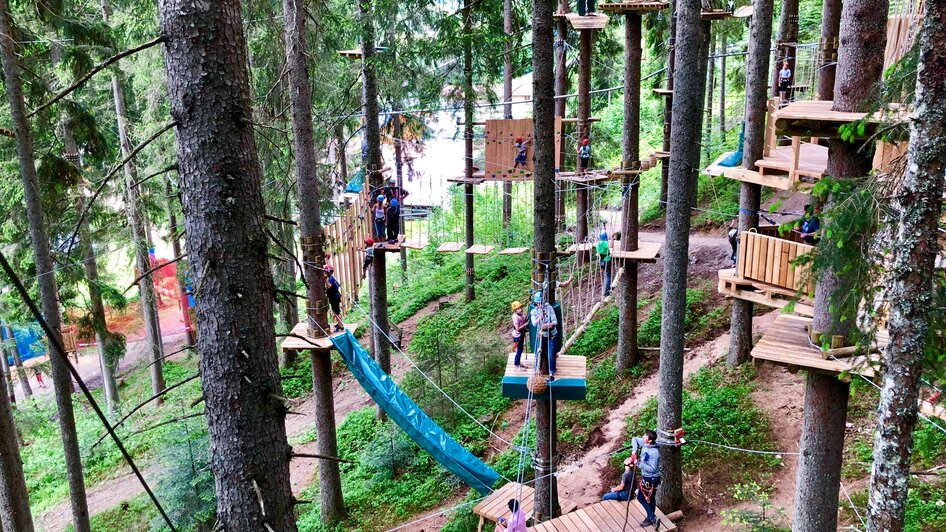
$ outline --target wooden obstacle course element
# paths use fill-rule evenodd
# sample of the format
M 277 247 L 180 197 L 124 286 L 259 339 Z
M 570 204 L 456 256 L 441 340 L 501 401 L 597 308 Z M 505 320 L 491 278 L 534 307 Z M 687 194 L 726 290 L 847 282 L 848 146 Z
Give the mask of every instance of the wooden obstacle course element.
M 520 119 L 487 120 L 485 126 L 485 143 L 486 147 L 484 177 L 490 179 L 517 179 L 530 178 L 533 170 L 534 130 L 532 118 Z M 517 137 L 522 137 L 526 150 L 526 158 L 525 165 L 519 168 L 513 168 L 518 151 L 516 144 Z
M 543 393 L 534 395 L 533 399 L 548 399 L 550 395 L 554 400 L 584 400 L 586 395 L 587 363 L 585 357 L 565 355 L 559 355 L 556 359 L 556 369 L 555 380 L 549 383 L 549 389 Z M 515 354 L 510 352 L 502 381 L 502 396 L 514 399 L 526 399 L 530 396 L 527 387 L 528 380 L 536 371 L 532 368 L 535 364 L 535 354 L 529 353 L 523 353 L 520 361 L 524 368 L 518 368 L 514 366 Z
M 499 255 L 518 255 L 523 254 L 529 252 L 531 248 L 525 247 L 509 247 L 511 248 L 506 248 L 498 252 Z
M 484 183 L 486 180 L 483 173 L 474 174 L 472 178 L 467 178 L 463 176 L 448 178 L 446 182 L 456 185 L 467 185 L 465 184 L 478 185 Z
M 527 530 L 538 532 L 653 532 L 654 526 L 641 527 L 639 523 L 646 518 L 646 511 L 635 498 L 628 502 L 611 501 L 601 501 L 578 509 L 570 513 L 565 513 L 559 517 L 551 520 L 536 524 Z M 677 531 L 677 526 L 657 507 L 655 514 L 659 521 L 658 530 L 668 532 Z
M 377 252 L 400 253 L 402 245 L 404 241 L 404 235 L 399 235 L 397 240 L 393 243 L 386 240 L 375 244 L 375 251 Z
M 836 111 L 832 110 L 833 101 L 827 100 L 804 100 L 790 103 L 773 113 L 774 128 L 778 134 L 805 137 L 836 138 L 840 137 L 840 126 L 867 119 L 864 134 L 856 137 L 863 139 L 870 138 L 876 131 L 877 125 L 885 120 L 884 112 L 879 111 L 869 116 L 865 113 Z M 897 104 L 892 104 L 887 108 L 894 113 L 897 120 L 906 119 L 906 113 L 904 108 Z
M 414 250 L 421 250 L 427 247 L 429 243 L 425 240 L 416 240 L 412 239 L 403 241 L 400 246 L 403 248 Z
M 435 250 L 439 253 L 453 253 L 461 251 L 465 248 L 465 243 L 459 242 L 444 242 Z
M 558 172 L 555 177 L 557 181 L 579 184 L 594 184 L 609 181 L 619 180 L 622 176 L 609 171 L 597 170 L 589 170 L 585 172 Z
M 605 28 L 609 20 L 608 16 L 601 13 L 596 13 L 592 15 L 583 16 L 576 13 L 554 13 L 556 18 L 565 17 L 575 30 L 600 30 Z
M 363 53 L 361 49 L 353 49 L 349 50 L 339 50 L 338 53 L 342 58 L 357 60 L 361 60 Z
M 611 254 L 614 259 L 624 262 L 635 263 L 656 263 L 659 256 L 662 244 L 658 242 L 639 242 L 637 250 L 631 251 L 626 251 L 619 248 L 611 250 Z M 616 241 L 615 245 L 620 245 L 620 241 Z
M 516 497 L 520 502 L 520 508 L 527 517 L 532 515 L 534 508 L 534 487 L 513 482 L 509 482 L 493 492 L 473 507 L 473 513 L 479 517 L 478 532 L 482 530 L 486 520 L 497 523 L 501 517 L 510 520 L 512 515 L 508 507 L 508 501 Z M 576 504 L 569 500 L 560 498 L 559 503 L 563 513 L 568 513 L 575 510 Z
M 493 246 L 478 244 L 471 246 L 464 251 L 468 254 L 475 255 L 485 255 L 490 253 L 494 249 Z
M 77 351 L 78 347 L 77 334 L 74 329 L 69 329 L 65 330 L 61 330 L 61 339 L 63 348 L 65 353 L 72 353 Z
M 563 117 L 560 119 L 563 124 L 578 124 L 580 121 L 580 119 L 576 117 Z M 590 117 L 587 119 L 587 123 L 595 123 L 601 121 L 601 117 Z
M 814 292 L 814 285 L 806 265 L 795 265 L 791 263 L 797 258 L 814 250 L 813 246 L 761 234 L 751 231 L 743 231 L 740 236 L 740 242 L 737 260 L 736 275 L 742 278 L 762 282 L 794 293 L 800 290 L 806 293 Z
M 598 4 L 598 9 L 604 12 L 609 12 L 619 14 L 640 14 L 667 9 L 669 6 L 669 2 L 641 0 L 627 0 L 615 2 L 606 2 Z
M 653 88 L 652 91 L 655 95 L 663 97 L 672 97 L 673 93 L 673 89 L 659 88 Z
M 589 252 L 593 250 L 594 244 L 589 242 L 582 243 L 576 243 L 572 244 L 566 249 L 565 254 L 573 254 L 577 252 Z
M 795 294 L 771 285 L 738 277 L 735 273 L 735 269 L 723 269 L 718 272 L 719 283 L 717 292 L 725 296 L 743 300 L 773 308 L 782 309 L 792 304 L 795 314 L 811 317 L 814 311 L 812 302 L 806 298 L 795 301 Z
M 329 261 L 335 270 L 335 276 L 341 287 L 350 297 L 343 297 L 341 305 L 343 315 L 349 310 L 352 298 L 357 296 L 364 280 L 363 275 L 364 243 L 365 239 L 372 236 L 368 214 L 368 189 L 366 185 L 357 196 L 351 199 L 346 210 L 331 223 L 323 226 L 323 233 L 325 237 L 324 252 L 333 255 Z
M 287 336 L 283 341 L 280 347 L 284 352 L 289 351 L 296 352 L 306 350 L 321 351 L 323 352 L 333 349 L 331 338 L 345 334 L 345 332 L 334 332 L 327 336 L 316 338 L 309 335 L 307 322 L 303 321 L 295 325 L 291 332 L 292 336 Z M 356 326 L 351 324 L 345 324 L 346 331 L 354 333 Z M 329 327 L 334 329 L 334 322 L 330 318 L 329 323 Z
M 719 9 L 711 9 L 709 10 L 702 10 L 701 13 L 700 19 L 704 21 L 709 20 L 721 20 L 733 17 L 733 12 L 727 10 Z
M 871 362 L 876 362 L 877 356 L 857 356 L 840 359 L 823 359 L 820 347 L 811 344 L 808 330 L 811 324 L 811 318 L 783 314 L 778 316 L 752 350 L 751 355 L 758 364 L 769 362 L 787 367 L 793 373 L 801 369 L 831 375 L 838 375 L 844 373 L 859 374 L 872 379 L 875 375 Z

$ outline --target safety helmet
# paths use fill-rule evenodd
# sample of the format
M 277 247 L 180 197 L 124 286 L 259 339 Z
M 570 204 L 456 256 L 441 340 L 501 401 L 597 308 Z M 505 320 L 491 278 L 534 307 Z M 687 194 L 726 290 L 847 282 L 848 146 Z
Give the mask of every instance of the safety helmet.
M 599 239 L 602 241 L 606 241 L 608 239 L 608 235 L 606 231 L 602 231 L 599 235 Z
M 391 205 L 396 207 L 399 205 L 399 201 L 396 199 L 392 199 L 390 203 Z
M 518 138 L 517 136 L 517 142 L 523 142 L 523 137 L 519 136 Z
M 390 177 L 388 181 L 389 184 L 394 185 L 396 184 L 396 180 L 394 177 Z
M 374 245 L 374 241 L 373 238 L 369 237 L 365 239 L 365 244 L 369 246 L 370 246 Z
M 535 303 L 541 303 L 543 300 L 543 295 L 541 291 L 534 293 L 532 300 L 533 299 L 534 304 Z
M 333 273 L 334 271 L 334 269 L 332 265 L 326 264 L 323 268 L 326 273 Z
M 584 138 L 582 141 L 582 145 L 587 145 L 589 144 L 589 140 L 588 138 Z
M 522 308 L 523 304 L 519 301 L 515 301 L 511 303 L 511 309 L 512 311 L 516 311 Z
M 379 202 L 383 202 L 385 198 L 384 195 L 378 195 L 376 199 Z

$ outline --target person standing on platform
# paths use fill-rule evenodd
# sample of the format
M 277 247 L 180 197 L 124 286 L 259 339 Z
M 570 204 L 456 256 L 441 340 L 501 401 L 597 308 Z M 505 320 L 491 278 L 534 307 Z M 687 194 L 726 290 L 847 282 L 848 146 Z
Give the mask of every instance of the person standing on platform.
M 595 250 L 598 255 L 599 264 L 602 269 L 604 274 L 603 297 L 609 296 L 611 290 L 612 276 L 612 258 L 609 245 L 607 232 L 602 231 L 599 236 L 599 241 L 595 246 Z
M 389 244 L 397 244 L 400 227 L 400 202 L 396 199 L 391 199 L 386 212 L 387 234 L 387 240 Z
M 521 356 L 523 351 L 524 339 L 524 332 L 528 329 L 529 321 L 523 313 L 524 305 L 519 301 L 515 301 L 510 305 L 513 313 L 511 318 L 512 326 L 512 337 L 515 350 L 514 366 L 518 368 L 524 368 L 521 364 Z
M 554 381 L 554 374 L 556 373 L 557 341 L 557 334 L 556 330 L 558 323 L 554 308 L 549 303 L 545 302 L 542 292 L 540 291 L 534 294 L 533 299 L 534 307 L 530 313 L 530 317 L 531 325 L 537 330 L 539 338 L 536 352 L 548 356 L 550 381 Z M 537 357 L 536 364 L 540 363 Z
M 591 149 L 589 139 L 585 136 L 581 141 L 577 150 L 579 165 L 579 173 L 584 174 L 590 166 L 591 154 Z
M 807 205 L 805 211 L 805 215 L 796 225 L 795 230 L 800 233 L 803 242 L 810 245 L 816 245 L 820 239 L 820 208 L 812 205 Z
M 579 16 L 594 16 L 596 8 L 595 4 L 595 0 L 578 0 L 577 4 L 578 4 L 577 8 Z
M 789 63 L 786 59 L 783 63 L 782 69 L 779 72 L 778 81 L 780 97 L 782 106 L 785 106 L 788 102 L 788 96 L 792 74 L 792 70 L 790 68 Z
M 640 456 L 636 461 L 640 470 L 641 476 L 637 495 L 637 499 L 646 511 L 646 519 L 640 523 L 641 526 L 656 525 L 657 519 L 655 514 L 656 506 L 656 490 L 661 478 L 660 459 L 660 453 L 657 443 L 657 433 L 652 430 L 646 430 L 642 437 L 636 437 L 632 439 L 632 457 L 636 456 L 640 449 Z
M 340 284 L 334 275 L 334 268 L 330 265 L 325 265 L 324 269 L 326 276 L 325 283 L 326 293 L 336 324 L 333 332 L 341 332 L 345 330 L 341 317 L 341 303 Z
M 378 195 L 371 208 L 375 237 L 379 242 L 383 242 L 385 239 L 385 208 L 384 203 L 385 197 L 382 195 Z

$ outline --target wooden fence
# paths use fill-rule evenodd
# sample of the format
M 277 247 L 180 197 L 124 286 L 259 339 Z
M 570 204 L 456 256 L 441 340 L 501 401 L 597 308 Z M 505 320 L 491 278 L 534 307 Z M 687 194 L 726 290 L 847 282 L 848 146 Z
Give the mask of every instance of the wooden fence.
M 344 315 L 350 309 L 353 299 L 357 301 L 358 294 L 363 282 L 362 267 L 364 256 L 364 240 L 371 235 L 368 213 L 368 189 L 366 185 L 360 194 L 350 202 L 346 210 L 333 222 L 323 227 L 327 260 L 335 269 L 335 275 L 341 286 L 342 294 L 342 310 Z
M 808 266 L 798 266 L 791 264 L 794 259 L 813 250 L 813 246 L 749 231 L 741 233 L 736 273 L 738 277 L 765 283 L 795 292 L 800 289 L 807 293 L 813 290 L 813 283 L 808 274 Z

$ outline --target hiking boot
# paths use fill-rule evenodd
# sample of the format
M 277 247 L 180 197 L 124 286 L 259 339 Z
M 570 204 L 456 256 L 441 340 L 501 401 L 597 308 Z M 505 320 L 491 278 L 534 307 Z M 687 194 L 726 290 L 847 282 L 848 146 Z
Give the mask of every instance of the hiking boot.
M 648 519 L 645 519 L 639 523 L 641 527 L 643 527 L 652 526 L 654 523 Z

